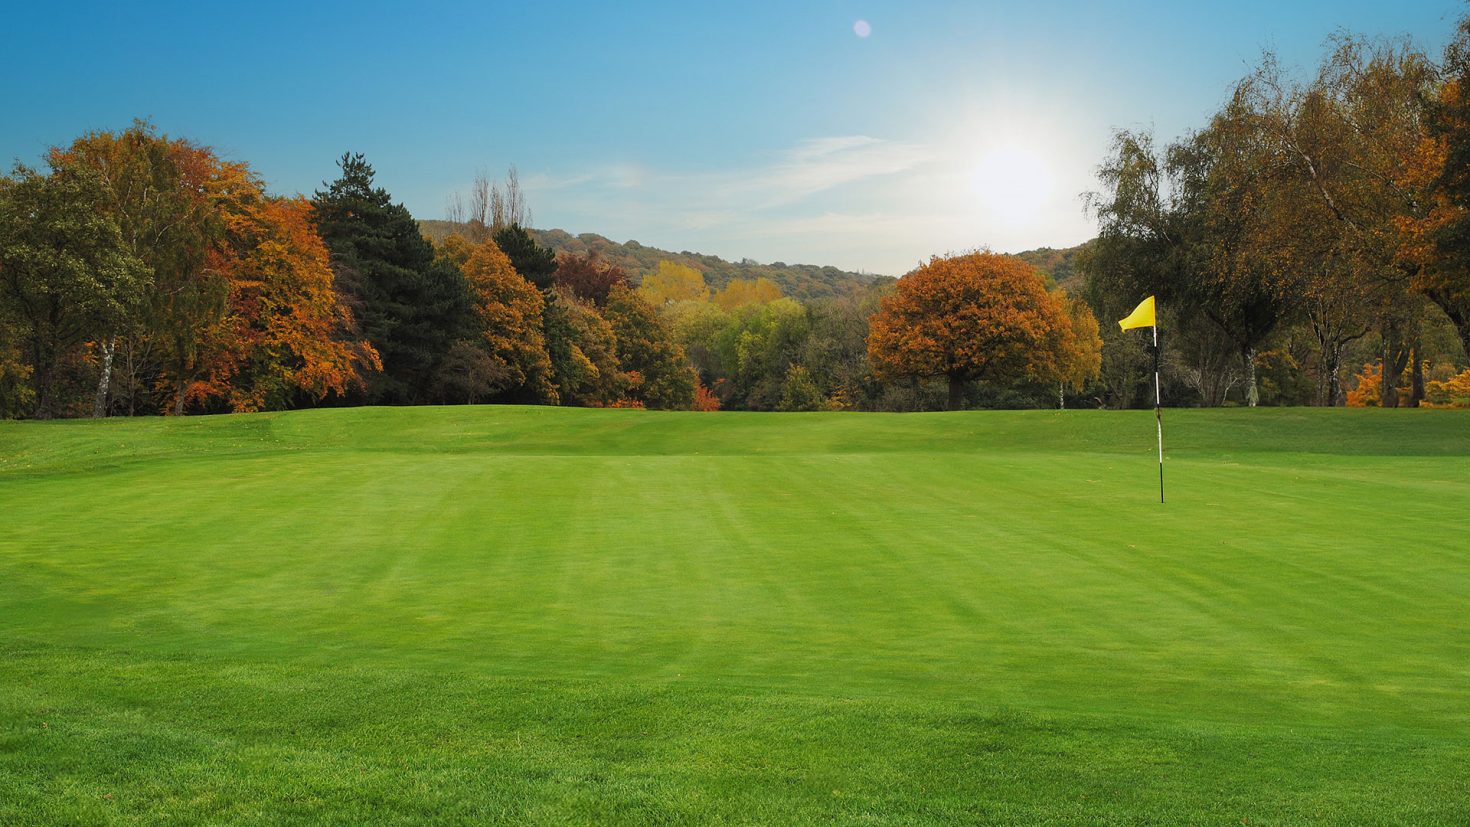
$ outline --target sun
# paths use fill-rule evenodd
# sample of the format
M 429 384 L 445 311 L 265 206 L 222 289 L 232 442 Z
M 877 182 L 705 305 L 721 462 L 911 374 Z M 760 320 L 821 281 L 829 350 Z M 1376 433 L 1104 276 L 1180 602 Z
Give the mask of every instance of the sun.
M 1049 200 L 1054 185 L 1053 176 L 1045 158 L 1035 150 L 1016 144 L 1008 144 L 991 148 L 982 157 L 971 176 L 971 185 L 981 204 L 993 218 L 1012 225 L 1028 224 L 1038 216 Z

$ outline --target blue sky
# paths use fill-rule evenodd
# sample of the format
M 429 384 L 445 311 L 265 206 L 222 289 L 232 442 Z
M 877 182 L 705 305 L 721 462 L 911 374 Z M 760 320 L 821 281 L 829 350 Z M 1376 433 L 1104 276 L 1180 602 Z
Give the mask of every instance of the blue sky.
M 335 174 L 334 160 L 345 150 L 365 152 L 384 186 L 421 218 L 443 217 L 448 197 L 482 168 L 495 174 L 517 164 L 538 225 L 738 258 L 825 264 L 898 275 L 932 254 L 984 246 L 1003 251 L 1075 244 L 1093 233 L 1079 203 L 1115 127 L 1151 128 L 1166 141 L 1203 122 L 1266 47 L 1276 50 L 1286 65 L 1310 72 L 1334 30 L 1408 36 L 1437 54 L 1467 6 L 1450 0 L 1194 3 L 857 2 L 816 0 L 802 3 L 235 3 L 11 5 L 0 43 L 6 114 L 0 121 L 0 158 L 35 163 L 46 149 L 89 129 L 125 127 L 133 117 L 149 117 L 168 134 L 187 136 L 254 166 L 278 193 L 310 192 Z

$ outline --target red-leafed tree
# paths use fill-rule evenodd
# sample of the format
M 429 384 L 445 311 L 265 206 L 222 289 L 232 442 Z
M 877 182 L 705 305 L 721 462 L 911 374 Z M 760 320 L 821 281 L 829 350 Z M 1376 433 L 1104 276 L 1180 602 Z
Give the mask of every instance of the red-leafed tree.
M 563 254 L 557 258 L 557 269 L 554 276 L 555 284 L 567 288 L 578 298 L 590 301 L 600 307 L 606 304 L 609 290 L 616 284 L 628 284 L 627 274 L 622 268 L 599 261 L 595 254 L 581 255 Z

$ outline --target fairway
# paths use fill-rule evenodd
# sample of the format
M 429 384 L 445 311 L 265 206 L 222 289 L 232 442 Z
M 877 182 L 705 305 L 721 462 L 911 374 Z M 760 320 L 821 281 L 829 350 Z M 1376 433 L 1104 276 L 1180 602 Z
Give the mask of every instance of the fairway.
M 946 414 L 713 414 L 481 406 L 347 409 L 196 418 L 0 423 L 0 823 L 534 823 L 1463 824 L 1470 820 L 1470 412 L 1425 410 L 1181 410 L 1165 414 L 1169 503 L 1158 504 L 1152 411 L 986 411 Z

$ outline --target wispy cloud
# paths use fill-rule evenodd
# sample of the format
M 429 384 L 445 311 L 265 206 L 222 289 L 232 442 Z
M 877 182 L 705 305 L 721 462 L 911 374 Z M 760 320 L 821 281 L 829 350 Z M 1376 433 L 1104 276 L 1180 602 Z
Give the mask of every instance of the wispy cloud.
M 806 140 L 787 151 L 779 161 L 765 168 L 725 175 L 724 185 L 714 188 L 717 194 L 733 200 L 750 200 L 754 206 L 764 209 L 793 204 L 809 197 L 844 185 L 878 177 L 898 174 L 918 167 L 933 157 L 922 145 L 882 140 L 865 136 L 842 136 Z
M 743 168 L 686 173 L 659 171 L 628 163 L 608 163 L 595 169 L 566 175 L 534 174 L 523 179 L 529 191 L 551 194 L 573 191 L 603 194 L 608 190 L 642 191 L 636 195 L 645 198 L 677 198 L 690 214 L 742 210 L 763 210 L 790 205 L 837 187 L 910 170 L 931 159 L 931 153 L 922 145 L 878 139 L 866 136 L 839 136 L 805 140 L 782 152 L 769 163 Z
M 634 238 L 653 245 L 722 255 L 825 264 L 899 274 L 930 254 L 991 243 L 1000 248 L 1013 245 L 993 231 L 1001 225 L 978 215 L 957 158 L 926 145 L 859 134 L 805 139 L 769 155 L 765 161 L 733 168 L 678 171 L 619 161 L 564 175 L 532 175 L 522 178 L 542 220 L 575 232 L 595 232 L 622 240 Z

